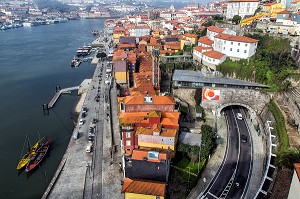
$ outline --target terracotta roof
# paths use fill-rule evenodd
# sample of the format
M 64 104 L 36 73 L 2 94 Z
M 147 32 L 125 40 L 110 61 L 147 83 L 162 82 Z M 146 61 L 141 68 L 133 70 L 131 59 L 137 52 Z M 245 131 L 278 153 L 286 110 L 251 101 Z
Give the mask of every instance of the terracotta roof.
M 135 180 L 127 178 L 125 178 L 124 181 L 124 183 L 122 187 L 122 192 L 125 193 L 132 193 L 148 195 L 159 196 L 165 197 L 166 188 L 166 184 L 162 182 L 158 182 L 142 180 Z
M 224 40 L 231 41 L 241 42 L 248 43 L 254 43 L 259 41 L 248 37 L 242 36 L 237 36 L 226 34 L 221 33 L 217 35 L 214 37 L 217 38 Z
M 194 49 L 195 50 L 202 53 L 204 51 L 212 50 L 212 47 L 205 47 L 201 46 L 198 46 L 194 47 Z
M 197 38 L 197 35 L 195 34 L 187 33 L 183 35 L 190 38 Z
M 283 20 L 292 20 L 292 18 L 286 18 Z
M 175 101 L 173 96 L 152 96 L 153 101 L 152 104 L 175 104 Z M 130 104 L 145 104 L 144 100 L 144 96 L 126 96 L 123 101 L 125 105 Z
M 291 14 L 286 10 L 284 10 L 278 13 L 276 14 Z
M 180 42 L 166 42 L 165 45 L 167 49 L 180 50 L 181 48 Z
M 206 28 L 209 29 L 207 30 L 218 33 L 222 33 L 224 30 L 224 29 L 213 26 L 210 26 Z
M 294 166 L 294 168 L 297 174 L 299 182 L 300 180 L 300 163 L 295 163 Z
M 136 131 L 136 135 L 153 135 L 153 132 L 158 132 L 153 130 L 155 129 L 151 129 L 142 127 L 138 127 Z M 158 136 L 165 137 L 176 137 L 177 133 L 177 129 L 165 129 L 164 131 L 160 131 L 160 135 Z M 153 141 L 149 140 L 150 143 L 153 143 Z
M 208 57 L 216 59 L 220 59 L 225 56 L 225 55 L 217 51 L 212 50 L 210 51 L 204 52 L 203 54 Z
M 148 157 L 148 150 L 140 150 L 137 149 L 133 150 L 133 151 L 131 159 L 134 160 L 139 160 L 143 161 L 145 157 Z M 167 160 L 167 154 L 165 153 L 159 153 L 158 159 L 149 159 L 146 161 L 153 162 L 160 162 L 162 160 Z
M 204 37 L 200 37 L 198 41 L 198 43 L 201 43 L 206 45 L 211 46 L 213 45 L 214 41 L 213 41 L 207 38 L 209 37 L 205 36 Z

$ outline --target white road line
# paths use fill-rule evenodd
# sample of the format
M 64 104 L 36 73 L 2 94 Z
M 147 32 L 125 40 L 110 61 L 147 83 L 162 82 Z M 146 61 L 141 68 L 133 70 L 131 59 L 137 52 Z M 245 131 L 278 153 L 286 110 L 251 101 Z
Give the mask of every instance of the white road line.
M 213 194 L 209 192 L 208 193 L 208 194 L 217 199 L 219 198 Z

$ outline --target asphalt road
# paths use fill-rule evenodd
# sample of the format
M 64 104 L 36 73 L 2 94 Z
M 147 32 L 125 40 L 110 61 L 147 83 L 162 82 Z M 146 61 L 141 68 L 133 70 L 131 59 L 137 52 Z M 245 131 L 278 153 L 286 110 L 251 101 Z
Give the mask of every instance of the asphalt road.
M 228 198 L 232 199 L 239 198 L 243 198 L 245 194 L 247 189 L 252 166 L 252 148 L 250 136 L 249 131 L 244 119 L 242 120 L 237 119 L 236 113 L 241 112 L 238 107 L 228 107 L 223 111 L 227 124 L 227 132 L 228 132 L 226 153 L 225 154 L 224 159 L 218 171 L 204 192 L 201 198 L 213 199 L 214 198 Z M 235 186 L 238 176 L 241 176 L 245 179 L 240 188 L 238 188 Z M 240 138 L 241 135 L 247 135 L 247 142 L 243 143 Z M 244 118 L 246 116 L 243 114 Z

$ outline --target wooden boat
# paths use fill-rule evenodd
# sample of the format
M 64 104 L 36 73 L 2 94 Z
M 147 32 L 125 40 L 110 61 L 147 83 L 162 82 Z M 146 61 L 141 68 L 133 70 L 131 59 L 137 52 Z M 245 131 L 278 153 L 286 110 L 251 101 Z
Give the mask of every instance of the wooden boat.
M 28 164 L 28 163 L 31 159 L 31 158 L 36 152 L 40 146 L 40 142 L 45 138 L 43 136 L 43 138 L 36 142 L 29 150 L 20 160 L 17 166 L 17 170 L 21 169 Z
M 46 154 L 50 145 L 51 141 L 50 136 L 40 147 L 36 152 L 34 156 L 33 155 L 31 159 L 28 163 L 26 167 L 26 172 L 28 172 L 32 170 L 42 161 Z
M 26 167 L 26 172 L 28 172 L 32 170 L 42 161 L 46 154 L 48 150 L 51 143 L 51 141 L 50 136 L 40 147 L 36 152 L 29 162 L 28 163 Z

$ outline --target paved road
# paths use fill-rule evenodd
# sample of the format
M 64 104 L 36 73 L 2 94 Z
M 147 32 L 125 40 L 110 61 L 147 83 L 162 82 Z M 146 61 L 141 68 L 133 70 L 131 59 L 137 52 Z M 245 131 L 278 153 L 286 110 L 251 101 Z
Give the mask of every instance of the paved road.
M 241 198 L 244 196 L 248 183 L 251 172 L 252 158 L 251 159 L 252 149 L 251 142 L 247 125 L 244 120 L 238 120 L 236 117 L 236 113 L 240 111 L 238 107 L 229 107 L 224 110 L 225 117 L 227 124 L 227 129 L 228 133 L 227 142 L 227 147 L 224 159 L 220 168 L 214 177 L 205 191 L 201 198 L 213 199 L 214 198 Z M 245 180 L 244 185 L 240 188 L 236 188 L 235 185 L 238 176 L 243 176 Z M 241 134 L 245 134 L 248 138 L 248 143 L 241 143 L 240 138 Z M 200 196 L 197 197 L 200 198 Z

